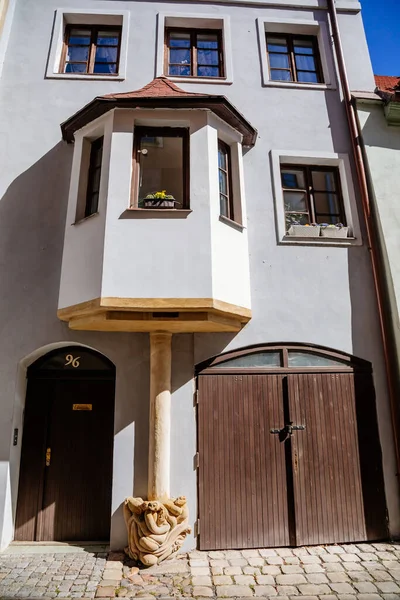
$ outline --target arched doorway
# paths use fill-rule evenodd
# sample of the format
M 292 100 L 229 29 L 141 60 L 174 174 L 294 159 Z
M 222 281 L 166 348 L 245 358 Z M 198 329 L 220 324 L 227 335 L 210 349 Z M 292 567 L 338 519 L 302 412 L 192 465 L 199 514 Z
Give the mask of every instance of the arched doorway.
M 200 527 L 199 546 L 202 550 L 218 549 L 293 546 L 383 539 L 387 537 L 386 507 L 380 445 L 377 426 L 374 389 L 370 363 L 326 348 L 293 344 L 256 346 L 224 354 L 200 365 L 198 369 L 198 447 L 199 457 L 198 490 Z
M 109 540 L 111 513 L 112 472 L 114 411 L 115 366 L 102 355 L 82 346 L 70 346 L 55 350 L 41 357 L 28 368 L 28 382 L 25 408 L 15 532 L 15 539 L 23 541 L 62 541 Z

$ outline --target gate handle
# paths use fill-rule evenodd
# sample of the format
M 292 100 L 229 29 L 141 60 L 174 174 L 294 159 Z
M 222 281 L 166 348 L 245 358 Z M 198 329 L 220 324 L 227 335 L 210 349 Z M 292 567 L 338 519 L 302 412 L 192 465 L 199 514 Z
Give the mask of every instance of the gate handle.
M 305 425 L 293 425 L 293 422 L 289 422 L 287 425 L 286 423 L 282 429 L 273 428 L 275 429 L 270 429 L 270 433 L 273 434 L 282 434 L 280 435 L 286 434 L 286 437 L 291 436 L 295 430 L 305 430 Z

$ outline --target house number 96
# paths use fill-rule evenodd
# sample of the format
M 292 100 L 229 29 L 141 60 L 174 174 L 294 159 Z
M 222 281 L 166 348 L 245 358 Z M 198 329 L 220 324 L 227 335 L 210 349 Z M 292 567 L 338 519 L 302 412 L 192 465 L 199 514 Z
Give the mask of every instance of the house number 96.
M 75 368 L 79 367 L 80 365 L 79 361 L 80 357 L 78 357 L 74 358 L 73 355 L 69 354 L 65 356 L 65 358 L 66 362 L 64 366 L 68 366 L 70 365 Z

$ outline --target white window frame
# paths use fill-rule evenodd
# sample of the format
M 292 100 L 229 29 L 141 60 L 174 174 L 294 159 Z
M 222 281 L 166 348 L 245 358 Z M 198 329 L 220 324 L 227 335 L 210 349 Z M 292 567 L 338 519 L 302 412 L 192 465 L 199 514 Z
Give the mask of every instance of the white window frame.
M 322 90 L 336 89 L 335 82 L 336 78 L 333 57 L 329 50 L 331 45 L 327 23 L 314 20 L 287 19 L 273 18 L 257 18 L 257 28 L 259 44 L 263 86 L 288 88 Z M 267 56 L 266 33 L 272 33 L 316 36 L 318 48 L 322 68 L 323 82 L 314 84 L 312 83 L 302 83 L 290 81 L 276 81 L 270 79 L 270 73 Z
M 172 13 L 158 13 L 156 65 L 156 77 L 164 76 L 173 82 L 182 83 L 192 83 L 221 84 L 229 85 L 233 83 L 233 71 L 230 20 L 229 16 L 217 14 Z M 164 72 L 165 56 L 165 29 L 169 27 L 190 28 L 203 29 L 201 28 L 221 30 L 222 34 L 224 69 L 224 78 L 206 77 L 179 77 L 171 76 Z
M 337 246 L 362 245 L 362 241 L 357 209 L 356 197 L 349 154 L 282 150 L 271 150 L 270 155 L 272 177 L 275 206 L 277 240 L 279 244 L 314 245 L 333 245 Z M 281 179 L 281 166 L 286 164 L 304 166 L 318 166 L 337 167 L 339 171 L 340 181 L 343 203 L 346 219 L 346 224 L 349 228 L 349 236 L 345 238 L 336 238 L 320 237 L 297 240 L 296 237 L 287 235 L 286 228 L 283 193 Z
M 129 20 L 129 11 L 101 10 L 89 10 L 70 8 L 56 10 L 53 33 L 51 41 L 49 57 L 46 73 L 46 78 L 59 79 L 90 80 L 106 80 L 121 81 L 126 79 L 127 54 L 128 48 Z M 69 73 L 60 73 L 60 67 L 64 38 L 65 27 L 70 24 L 85 25 L 91 26 L 96 25 L 117 25 L 122 27 L 120 46 L 119 70 L 117 75 L 109 75 Z

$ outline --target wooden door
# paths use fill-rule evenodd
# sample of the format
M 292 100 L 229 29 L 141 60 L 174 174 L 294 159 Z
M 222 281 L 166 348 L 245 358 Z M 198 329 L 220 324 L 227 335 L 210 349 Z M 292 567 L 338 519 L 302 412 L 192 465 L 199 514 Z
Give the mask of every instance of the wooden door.
M 286 443 L 291 444 L 294 500 L 295 528 L 296 545 L 306 545 L 341 542 L 362 541 L 367 539 L 362 488 L 353 373 L 313 373 L 288 375 L 289 416 L 292 423 L 304 426 L 304 430 L 295 430 Z
M 200 549 L 252 548 L 274 546 L 285 546 L 290 543 L 285 456 L 285 446 L 279 442 L 278 436 L 270 434 L 270 429 L 278 427 L 284 420 L 282 397 L 282 377 L 278 375 L 206 375 L 199 377 L 198 425 L 199 475 Z
M 34 379 L 29 381 L 25 415 L 15 539 L 45 541 L 109 540 L 111 509 L 114 401 L 114 381 L 98 379 Z M 48 449 L 52 450 L 48 453 L 46 465 L 46 453 Z

